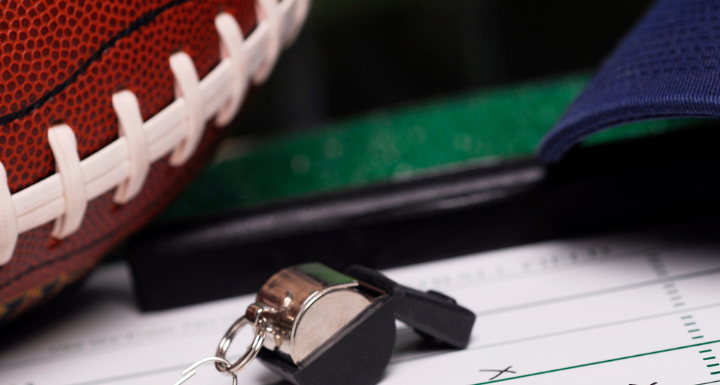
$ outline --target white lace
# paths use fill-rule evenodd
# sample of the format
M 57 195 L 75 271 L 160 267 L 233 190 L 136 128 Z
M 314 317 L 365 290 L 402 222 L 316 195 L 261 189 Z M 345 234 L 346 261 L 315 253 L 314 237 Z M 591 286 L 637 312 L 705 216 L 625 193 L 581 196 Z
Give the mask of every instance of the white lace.
M 216 16 L 215 24 L 220 40 L 221 62 L 200 81 L 191 58 L 184 52 L 173 54 L 169 60 L 175 80 L 176 99 L 168 106 L 150 119 L 143 123 L 138 102 L 133 92 L 125 90 L 113 95 L 113 107 L 118 118 L 119 138 L 80 162 L 74 131 L 64 123 L 48 129 L 48 138 L 56 165 L 56 173 L 37 183 L 11 195 L 4 166 L 0 167 L 0 265 L 6 264 L 12 257 L 19 234 L 55 220 L 52 236 L 60 240 L 80 229 L 88 201 L 116 188 L 114 203 L 125 204 L 139 194 L 150 169 L 150 164 L 169 154 L 171 166 L 181 166 L 193 155 L 203 135 L 207 122 L 214 118 L 217 125 L 222 126 L 230 122 L 241 106 L 251 81 L 255 84 L 264 82 L 272 70 L 281 50 L 295 39 L 308 13 L 310 0 L 256 0 L 259 23 L 246 40 L 235 18 L 226 13 Z

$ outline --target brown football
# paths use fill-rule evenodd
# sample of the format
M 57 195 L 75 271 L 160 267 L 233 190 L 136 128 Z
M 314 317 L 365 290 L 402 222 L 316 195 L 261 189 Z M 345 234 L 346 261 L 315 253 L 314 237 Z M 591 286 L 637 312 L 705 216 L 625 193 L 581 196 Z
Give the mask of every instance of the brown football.
M 87 274 L 103 255 L 125 237 L 145 224 L 176 196 L 206 162 L 223 135 L 224 127 L 239 110 L 249 87 L 262 83 L 270 72 L 281 48 L 293 41 L 307 13 L 308 0 L 168 0 L 8 0 L 0 5 L 0 272 L 0 324 L 13 318 Z

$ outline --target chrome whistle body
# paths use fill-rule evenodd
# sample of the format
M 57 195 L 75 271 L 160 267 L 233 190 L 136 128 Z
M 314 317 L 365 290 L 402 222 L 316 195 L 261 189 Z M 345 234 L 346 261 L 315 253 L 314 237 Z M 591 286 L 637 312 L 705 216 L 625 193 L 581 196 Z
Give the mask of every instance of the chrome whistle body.
M 424 293 L 398 284 L 377 271 L 359 266 L 352 266 L 344 274 L 318 263 L 310 263 L 284 269 L 272 276 L 261 288 L 256 297 L 256 302 L 249 306 L 246 311 L 227 331 L 219 343 L 215 356 L 198 362 L 183 373 L 188 378 L 196 366 L 208 362 L 214 363 L 217 369 L 236 378 L 237 374 L 256 358 L 272 371 L 295 385 L 372 385 L 379 382 L 392 354 L 396 336 L 396 320 L 403 321 L 429 341 L 460 349 L 467 346 L 476 315 L 459 305 L 451 298 L 433 291 Z M 244 327 L 255 328 L 255 335 L 250 346 L 238 360 L 232 363 L 226 359 L 230 344 Z
M 245 314 L 248 319 L 253 320 L 261 313 L 267 320 L 267 330 L 268 334 L 263 346 L 296 365 L 300 365 L 366 310 L 372 304 L 373 298 L 383 293 L 369 291 L 367 287 L 361 288 L 357 280 L 318 263 L 311 263 L 284 269 L 272 276 L 263 286 L 257 294 L 256 303 L 250 306 Z

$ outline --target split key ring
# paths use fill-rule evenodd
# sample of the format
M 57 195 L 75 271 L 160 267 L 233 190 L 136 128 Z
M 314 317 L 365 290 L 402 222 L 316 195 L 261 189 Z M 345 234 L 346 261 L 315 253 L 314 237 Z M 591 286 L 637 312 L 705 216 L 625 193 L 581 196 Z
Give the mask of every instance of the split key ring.
M 258 313 L 255 322 L 250 321 L 248 318 L 244 316 L 238 319 L 228 330 L 220 342 L 215 356 L 203 358 L 182 371 L 183 377 L 173 385 L 181 385 L 196 374 L 196 368 L 208 362 L 214 362 L 217 370 L 221 372 L 229 374 L 233 380 L 233 385 L 237 385 L 237 373 L 246 367 L 257 355 L 262 347 L 267 334 L 267 320 Z M 225 357 L 230 346 L 236 335 L 247 325 L 255 325 L 255 336 L 252 343 L 240 359 L 231 364 Z
M 246 315 L 235 321 L 231 327 L 227 331 L 220 342 L 216 352 L 216 357 L 225 360 L 227 352 L 235 336 L 247 325 L 254 325 L 255 329 L 255 335 L 251 344 L 243 355 L 235 363 L 228 365 L 224 365 L 219 361 L 215 363 L 217 370 L 230 374 L 234 376 L 248 365 L 259 353 L 263 345 L 267 335 L 267 321 L 260 312 L 256 314 L 254 323 Z

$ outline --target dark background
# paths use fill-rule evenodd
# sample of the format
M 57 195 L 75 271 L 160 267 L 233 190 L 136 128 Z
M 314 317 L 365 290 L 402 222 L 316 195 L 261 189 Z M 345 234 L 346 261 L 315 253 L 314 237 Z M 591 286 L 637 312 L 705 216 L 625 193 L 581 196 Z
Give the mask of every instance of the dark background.
M 581 71 L 593 70 L 638 20 L 653 2 L 648 0 L 609 0 L 594 2 L 566 0 L 315 0 L 308 20 L 298 40 L 282 56 L 269 82 L 257 90 L 241 119 L 235 134 L 245 136 L 311 129 L 319 125 L 372 110 L 490 87 Z

